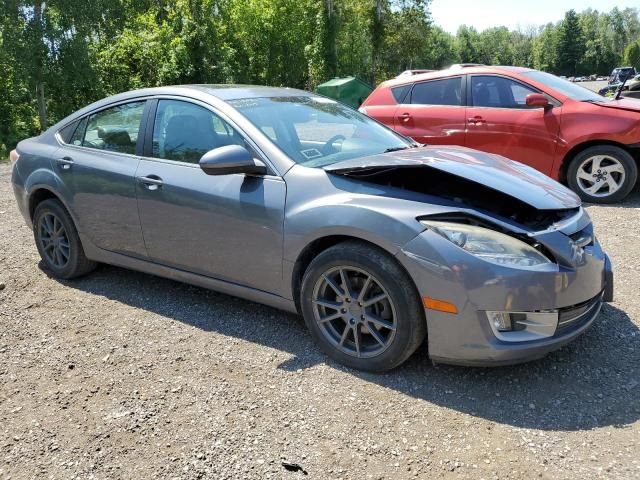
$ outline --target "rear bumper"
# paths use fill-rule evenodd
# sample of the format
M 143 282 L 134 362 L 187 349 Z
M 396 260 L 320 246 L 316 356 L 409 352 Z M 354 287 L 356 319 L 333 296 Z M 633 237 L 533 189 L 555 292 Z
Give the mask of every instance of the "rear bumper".
M 12 171 L 12 179 L 11 181 L 18 208 L 24 219 L 26 224 L 30 227 L 32 226 L 29 209 L 27 192 L 25 190 L 23 181 L 15 165 Z
M 489 264 L 436 239 L 419 237 L 402 248 L 398 258 L 414 280 L 421 296 L 426 296 L 447 301 L 457 306 L 458 314 L 426 310 L 428 333 L 429 357 L 436 362 L 474 366 L 494 366 L 520 363 L 540 358 L 570 342 L 589 328 L 597 318 L 603 302 L 613 298 L 613 275 L 610 261 L 597 242 L 585 248 L 580 264 L 572 268 L 557 267 L 555 271 L 531 271 L 506 268 Z M 527 341 L 505 341 L 496 337 L 487 317 L 487 311 L 531 312 L 558 311 L 558 325 L 553 336 Z

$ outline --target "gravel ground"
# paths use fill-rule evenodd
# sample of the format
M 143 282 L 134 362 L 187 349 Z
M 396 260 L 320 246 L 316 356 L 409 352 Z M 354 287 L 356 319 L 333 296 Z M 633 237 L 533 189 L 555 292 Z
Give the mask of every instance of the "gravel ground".
M 515 367 L 477 369 L 431 365 L 422 348 L 405 365 L 386 375 L 365 374 L 343 368 L 320 355 L 298 317 L 243 300 L 143 274 L 107 266 L 82 279 L 64 283 L 48 277 L 41 269 L 30 231 L 17 212 L 9 182 L 9 166 L 0 163 L 0 281 L 7 286 L 0 292 L 0 478 L 304 478 L 303 471 L 287 471 L 282 462 L 299 464 L 311 479 L 426 478 L 554 478 L 640 478 L 640 308 L 637 298 L 640 287 L 640 191 L 622 205 L 613 207 L 589 206 L 601 241 L 616 267 L 616 302 L 606 306 L 594 327 L 574 343 L 540 361 Z

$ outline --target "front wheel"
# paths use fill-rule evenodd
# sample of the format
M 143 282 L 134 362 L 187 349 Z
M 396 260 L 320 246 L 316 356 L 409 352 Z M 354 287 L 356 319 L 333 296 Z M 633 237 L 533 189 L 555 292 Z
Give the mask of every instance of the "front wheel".
M 612 203 L 620 201 L 626 197 L 635 186 L 637 178 L 637 166 L 633 157 L 626 151 L 621 148 L 610 145 L 600 145 L 588 148 L 581 152 L 571 161 L 567 174 L 567 182 L 570 188 L 578 194 L 583 201 L 597 203 Z
M 347 366 L 365 371 L 382 372 L 400 365 L 415 351 L 425 338 L 426 326 L 423 309 L 416 289 L 411 279 L 392 257 L 377 248 L 356 242 L 345 242 L 325 250 L 312 261 L 304 275 L 301 291 L 301 306 L 305 321 L 314 339 L 329 356 Z

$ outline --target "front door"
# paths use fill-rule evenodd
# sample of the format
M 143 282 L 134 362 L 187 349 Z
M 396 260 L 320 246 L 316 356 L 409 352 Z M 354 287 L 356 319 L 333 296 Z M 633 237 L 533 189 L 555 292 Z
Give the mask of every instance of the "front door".
M 541 107 L 533 108 L 527 106 L 525 99 L 529 93 L 541 93 L 526 84 L 505 77 L 485 75 L 475 75 L 470 77 L 470 105 L 467 110 L 466 145 L 471 148 L 498 154 L 526 164 L 548 175 L 551 173 L 560 125 L 561 106 L 547 109 Z
M 272 176 L 257 177 L 240 174 L 208 176 L 198 166 L 199 158 L 207 151 L 224 145 L 245 143 L 241 135 L 227 122 L 204 106 L 184 101 L 161 99 L 158 103 L 154 121 L 152 151 L 141 161 L 136 174 L 139 212 L 147 251 L 153 262 L 271 292 L 277 291 L 276 280 L 282 277 L 283 224 L 286 187 L 282 178 Z
M 464 145 L 465 137 L 465 114 L 463 82 L 464 78 L 460 76 L 451 78 L 432 80 L 416 83 L 409 94 L 405 97 L 404 103 L 397 106 L 394 117 L 394 129 L 404 135 L 411 137 L 419 143 L 441 145 Z

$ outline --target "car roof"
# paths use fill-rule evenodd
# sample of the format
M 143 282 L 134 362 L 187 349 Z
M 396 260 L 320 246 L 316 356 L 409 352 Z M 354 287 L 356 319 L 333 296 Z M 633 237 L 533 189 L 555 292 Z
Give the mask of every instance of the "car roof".
M 496 74 L 508 72 L 511 73 L 522 73 L 533 70 L 529 68 L 510 66 L 493 66 L 475 65 L 471 66 L 461 65 L 455 65 L 446 69 L 408 76 L 400 76 L 384 82 L 384 86 L 393 86 L 414 83 L 418 81 L 450 77 L 462 74 L 476 74 L 491 73 Z
M 145 88 L 121 93 L 101 99 L 80 109 L 66 117 L 50 127 L 46 132 L 53 134 L 65 125 L 85 115 L 117 103 L 160 95 L 179 96 L 206 101 L 207 96 L 214 97 L 223 102 L 246 98 L 283 97 L 317 97 L 316 94 L 297 89 L 285 87 L 274 87 L 250 85 L 204 84 L 195 84 L 191 85 L 179 85 Z
M 127 97 L 127 98 L 144 96 L 159 95 L 184 95 L 190 91 L 194 93 L 202 93 L 216 97 L 221 100 L 226 101 L 248 98 L 273 97 L 286 97 L 315 96 L 315 94 L 297 89 L 285 87 L 274 87 L 254 85 L 214 84 L 189 84 L 187 85 L 178 85 L 148 88 L 126 92 L 118 96 Z

